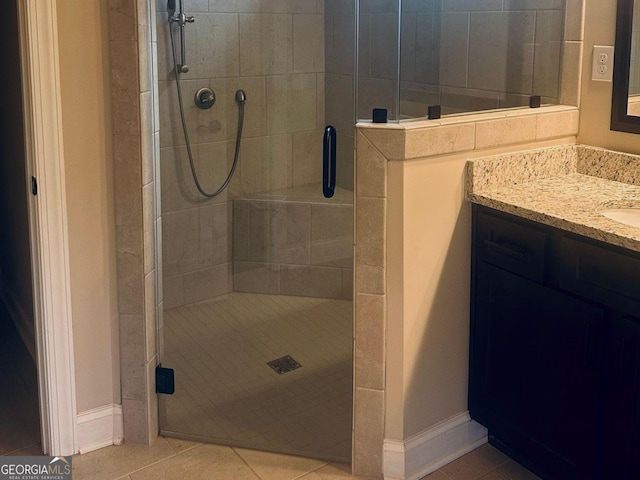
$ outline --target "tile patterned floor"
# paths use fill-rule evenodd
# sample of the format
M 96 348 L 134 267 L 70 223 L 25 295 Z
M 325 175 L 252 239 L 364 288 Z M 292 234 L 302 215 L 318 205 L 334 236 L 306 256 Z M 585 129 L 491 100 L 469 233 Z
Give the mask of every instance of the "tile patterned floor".
M 205 444 L 161 437 L 152 447 L 127 445 L 106 448 L 87 454 L 75 457 L 73 463 L 73 480 L 294 480 L 368 480 L 350 474 L 350 466 L 346 464 L 330 463 L 313 459 L 224 446 Z M 423 480 L 541 480 L 495 448 L 486 444 L 428 476 Z
M 83 455 L 76 456 L 73 461 L 73 480 L 321 480 L 367 480 L 362 477 L 351 476 L 349 465 L 301 457 L 160 437 L 153 446 L 126 445 L 109 447 Z M 15 395 L 7 395 L 8 389 L 0 389 L 0 455 L 40 455 L 35 366 L 12 325 L 0 321 L 0 366 L 11 365 L 6 371 L 1 370 L 0 374 L 11 380 L 16 390 Z M 427 476 L 424 480 L 541 480 L 492 446 L 485 445 Z M 4 313 L 0 305 L 0 320 Z
M 171 396 L 161 396 L 160 419 L 163 432 L 198 440 L 207 439 L 216 443 L 345 461 L 351 457 L 352 391 L 352 305 L 350 301 L 276 295 L 233 293 L 221 299 L 167 310 L 164 314 L 164 346 L 163 365 L 176 369 L 176 393 Z M 286 355 L 291 355 L 303 367 L 279 376 L 266 363 Z

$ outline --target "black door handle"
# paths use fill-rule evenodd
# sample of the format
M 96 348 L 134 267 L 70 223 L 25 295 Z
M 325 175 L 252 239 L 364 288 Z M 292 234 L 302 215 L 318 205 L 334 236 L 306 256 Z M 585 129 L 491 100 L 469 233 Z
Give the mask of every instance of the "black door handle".
M 336 178 L 336 130 L 333 126 L 329 125 L 325 127 L 323 142 L 323 193 L 324 197 L 329 198 L 333 197 L 335 192 Z

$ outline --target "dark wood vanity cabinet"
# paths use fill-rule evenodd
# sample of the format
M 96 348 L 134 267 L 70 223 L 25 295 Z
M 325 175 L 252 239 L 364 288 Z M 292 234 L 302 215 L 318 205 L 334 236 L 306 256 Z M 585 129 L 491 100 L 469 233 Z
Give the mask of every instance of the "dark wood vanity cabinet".
M 474 205 L 469 407 L 472 418 L 489 428 L 490 442 L 523 463 L 545 479 L 588 479 L 640 478 L 640 320 L 634 308 L 640 307 L 640 255 L 611 247 L 480 206 Z M 622 276 L 610 281 L 605 277 L 618 274 L 616 267 L 623 268 Z M 604 255 L 603 263 L 596 259 L 603 251 L 615 257 Z M 627 288 L 625 281 L 632 281 L 637 274 L 636 283 Z

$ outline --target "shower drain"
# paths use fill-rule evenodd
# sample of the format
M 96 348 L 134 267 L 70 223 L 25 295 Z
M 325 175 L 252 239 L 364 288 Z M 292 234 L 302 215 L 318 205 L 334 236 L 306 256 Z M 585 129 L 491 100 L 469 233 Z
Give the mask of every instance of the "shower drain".
M 302 367 L 295 359 L 288 355 L 271 361 L 266 363 L 276 372 L 281 375 Z

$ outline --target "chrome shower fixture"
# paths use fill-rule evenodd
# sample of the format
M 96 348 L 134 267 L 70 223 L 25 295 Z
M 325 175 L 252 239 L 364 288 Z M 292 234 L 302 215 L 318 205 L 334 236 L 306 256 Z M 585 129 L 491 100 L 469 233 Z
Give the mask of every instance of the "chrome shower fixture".
M 186 73 L 190 70 L 186 63 L 186 52 L 185 27 L 187 23 L 194 23 L 195 19 L 194 16 L 184 14 L 184 0 L 179 0 L 179 10 L 176 14 L 176 0 L 168 0 L 167 4 L 168 20 L 171 31 L 173 28 L 173 24 L 177 23 L 180 30 L 180 40 L 181 62 L 177 64 L 177 73 Z

